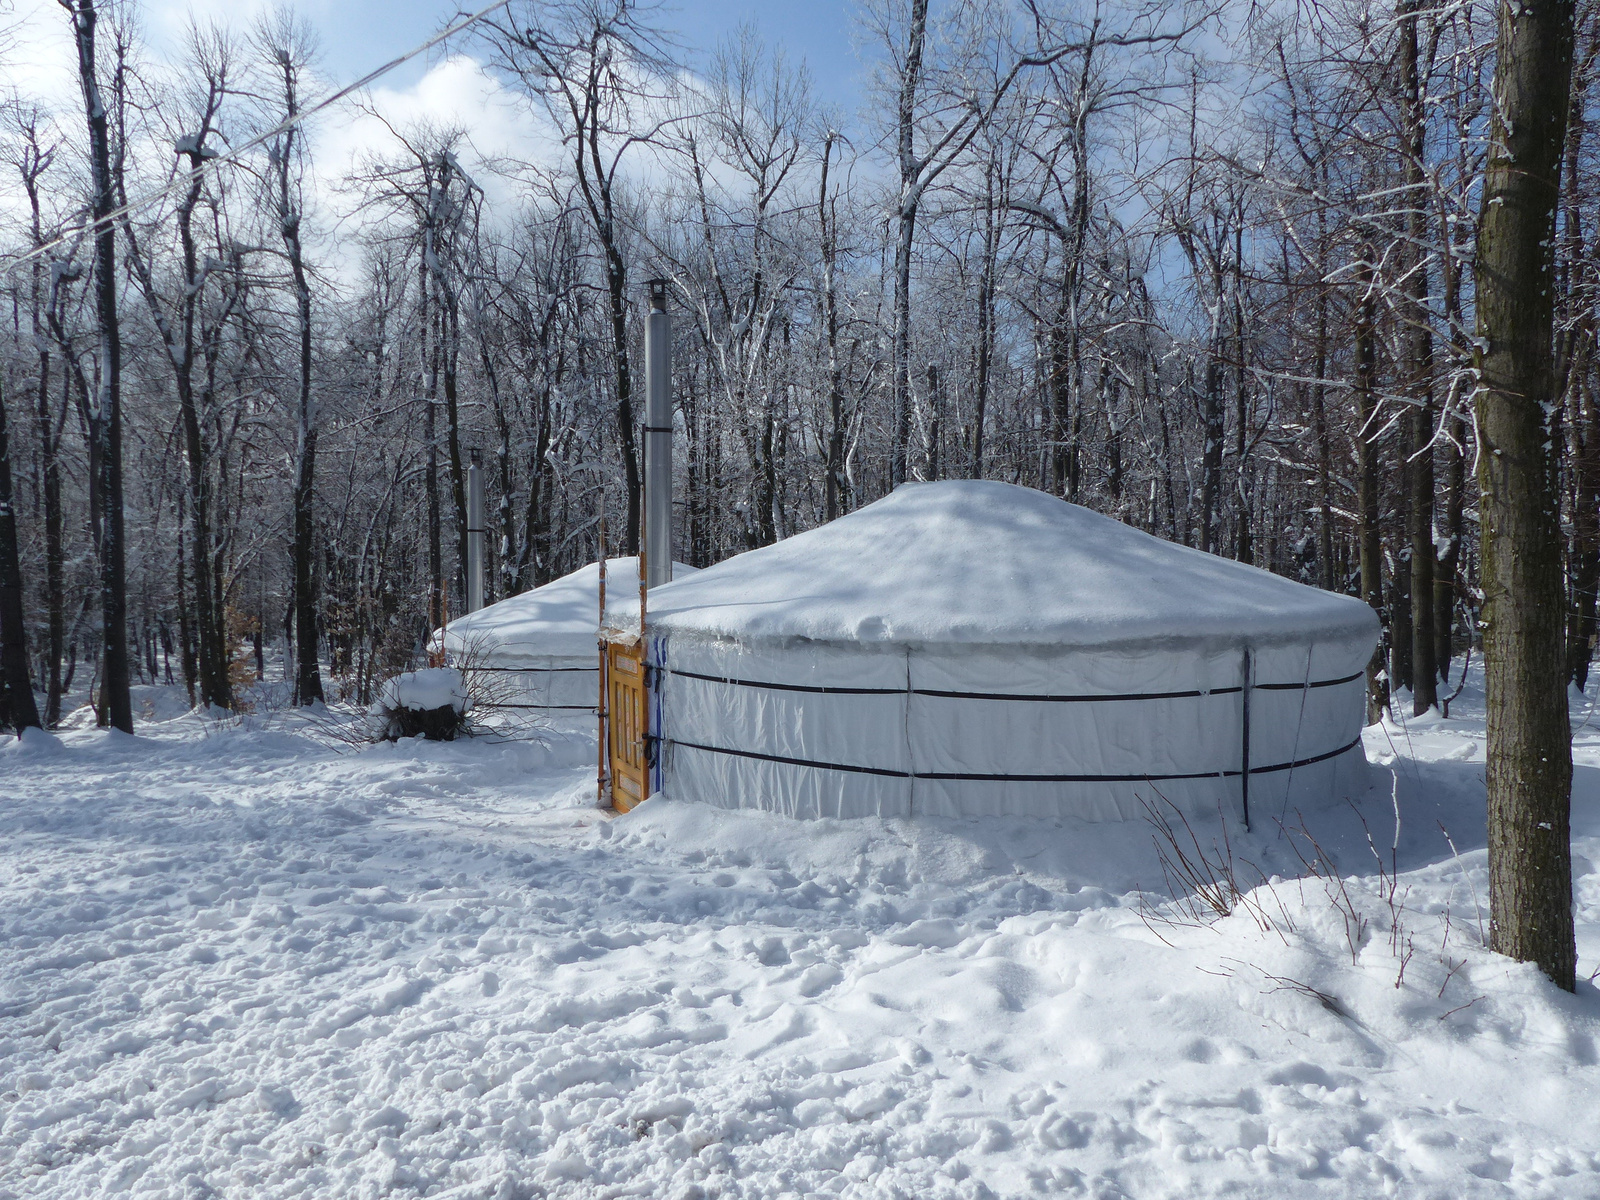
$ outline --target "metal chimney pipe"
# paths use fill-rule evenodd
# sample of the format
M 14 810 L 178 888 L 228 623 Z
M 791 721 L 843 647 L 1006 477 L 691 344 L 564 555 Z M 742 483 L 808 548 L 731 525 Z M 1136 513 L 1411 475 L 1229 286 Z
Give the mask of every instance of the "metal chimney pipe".
M 645 433 L 645 505 L 646 587 L 653 587 L 671 581 L 673 555 L 672 534 L 672 422 L 671 399 L 671 329 L 667 303 L 667 281 L 661 278 L 648 281 L 650 311 L 647 315 L 645 357 L 647 398 Z
M 484 607 L 485 589 L 485 511 L 481 451 L 474 449 L 470 451 L 470 463 L 467 470 L 467 494 L 468 516 L 466 579 L 466 610 L 471 613 Z

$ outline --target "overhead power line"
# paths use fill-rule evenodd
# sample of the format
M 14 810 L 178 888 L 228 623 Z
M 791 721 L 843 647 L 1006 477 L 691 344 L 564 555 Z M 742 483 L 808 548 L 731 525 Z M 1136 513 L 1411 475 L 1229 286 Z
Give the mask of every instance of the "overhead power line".
M 238 161 L 240 157 L 328 108 L 496 11 L 507 6 L 512 0 L 495 0 L 479 11 L 463 17 L 411 50 L 391 60 L 328 96 L 304 111 L 251 138 L 222 155 L 202 160 L 198 166 L 176 174 L 163 185 L 114 209 L 99 219 L 74 227 L 11 261 L 8 270 L 16 270 L 43 256 L 60 245 L 113 224 L 161 199 L 173 190 L 203 178 L 208 171 Z

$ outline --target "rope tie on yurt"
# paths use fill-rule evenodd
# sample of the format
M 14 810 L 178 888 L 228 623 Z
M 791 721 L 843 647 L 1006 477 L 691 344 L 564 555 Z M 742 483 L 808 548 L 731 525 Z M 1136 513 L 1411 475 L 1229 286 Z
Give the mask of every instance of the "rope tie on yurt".
M 486 709 L 521 709 L 547 711 L 569 710 L 574 711 L 595 712 L 596 705 L 590 704 L 563 705 L 506 703 L 488 701 L 480 703 L 476 707 Z
M 539 674 L 570 673 L 597 673 L 598 667 L 508 667 L 474 666 L 465 669 L 475 673 Z
M 670 672 L 666 662 L 666 637 L 648 638 L 644 659 L 645 685 L 651 699 L 647 709 L 644 736 L 644 754 L 646 769 L 650 772 L 651 791 L 660 791 L 664 784 L 663 750 L 672 744 L 664 735 L 663 697 L 665 676 Z M 651 663 L 652 652 L 656 662 Z
M 911 735 L 911 705 L 914 694 L 911 675 L 911 663 L 912 649 L 908 646 L 906 650 L 906 695 L 903 713 L 903 733 L 908 763 L 915 763 Z M 907 803 L 907 816 L 915 816 L 915 782 L 916 776 L 914 771 L 907 771 L 909 781 Z
M 1299 711 L 1294 738 L 1291 749 L 1291 760 L 1298 754 L 1298 744 L 1302 730 L 1306 703 L 1311 685 L 1310 679 L 1315 642 L 1307 646 L 1305 681 L 1302 687 Z M 1291 769 L 1285 783 L 1283 805 L 1280 811 L 1279 823 L 1281 836 L 1282 824 L 1286 816 L 1287 806 L 1291 792 L 1293 770 Z
M 1251 722 L 1251 691 L 1253 659 L 1251 650 L 1248 645 L 1243 648 L 1242 657 L 1241 692 L 1241 766 L 1240 773 L 1243 822 L 1246 831 L 1250 830 L 1249 785 L 1251 771 L 1250 748 Z

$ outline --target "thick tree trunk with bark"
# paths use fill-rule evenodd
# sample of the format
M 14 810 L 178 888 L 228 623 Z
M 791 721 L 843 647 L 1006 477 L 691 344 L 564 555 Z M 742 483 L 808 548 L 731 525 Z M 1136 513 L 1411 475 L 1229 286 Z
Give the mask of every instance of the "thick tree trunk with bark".
M 1552 357 L 1555 217 L 1573 51 L 1573 6 L 1569 0 L 1523 0 L 1499 5 L 1498 50 L 1489 151 L 1484 181 L 1476 263 L 1479 462 L 1487 706 L 1487 794 L 1492 948 L 1519 960 L 1535 962 L 1559 987 L 1575 989 L 1575 967 L 1570 840 L 1571 752 L 1564 655 L 1564 600 L 1559 504 L 1551 442 L 1555 402 Z
M 91 470 L 96 477 L 100 583 L 103 635 L 102 719 L 112 727 L 129 733 L 133 732 L 126 620 L 126 559 L 122 475 L 121 355 L 115 246 L 116 226 L 110 215 L 116 206 L 111 164 L 109 117 L 99 85 L 96 63 L 97 8 L 93 0 L 59 0 L 72 16 L 88 130 L 92 194 L 91 215 L 95 223 L 94 287 L 100 346 L 100 387 L 87 402 L 88 432 L 91 443 Z

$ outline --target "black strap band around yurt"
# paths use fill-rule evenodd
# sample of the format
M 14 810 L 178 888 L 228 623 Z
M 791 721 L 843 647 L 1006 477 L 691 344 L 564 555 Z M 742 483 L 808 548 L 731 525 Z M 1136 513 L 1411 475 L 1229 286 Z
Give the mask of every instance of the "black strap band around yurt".
M 677 747 L 728 756 L 831 771 L 897 778 L 973 782 L 1066 783 L 1137 783 L 1188 780 L 1238 778 L 1246 772 L 1237 768 L 1198 772 L 1161 774 L 1036 774 L 957 772 L 921 772 L 818 761 L 754 751 L 709 745 L 668 738 L 665 743 L 670 747 Z M 1252 776 L 1286 771 L 1311 765 L 1334 758 L 1359 746 L 1362 738 L 1358 737 L 1336 749 L 1302 759 L 1276 764 L 1249 767 L 1248 774 Z
M 1166 700 L 1240 694 L 1242 685 L 1213 688 L 1163 692 L 1074 694 L 1030 694 L 979 692 L 922 688 L 880 688 L 810 685 L 753 680 L 694 672 L 667 667 L 661 669 L 674 676 L 732 686 L 813 694 L 858 695 L 916 695 L 938 698 L 1025 702 L 1078 703 Z M 1252 690 L 1267 691 L 1316 689 L 1341 685 L 1364 679 L 1364 672 L 1339 678 L 1298 683 L 1252 684 Z

